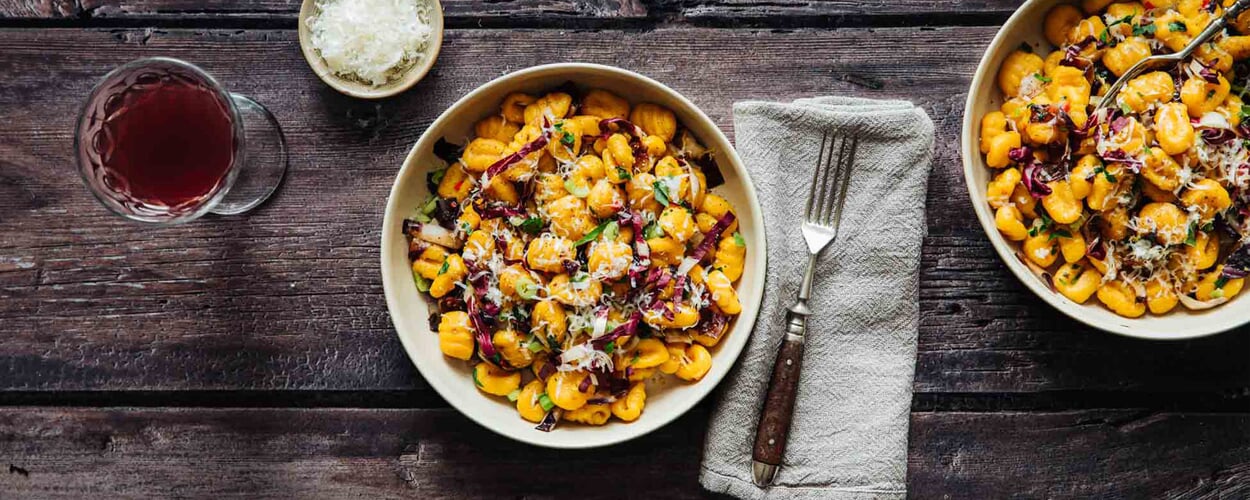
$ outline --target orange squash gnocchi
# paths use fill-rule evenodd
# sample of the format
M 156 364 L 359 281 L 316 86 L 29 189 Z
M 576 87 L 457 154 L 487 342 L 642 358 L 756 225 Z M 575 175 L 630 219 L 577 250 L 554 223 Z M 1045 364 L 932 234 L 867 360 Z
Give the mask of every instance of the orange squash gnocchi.
M 653 103 L 635 102 L 601 88 L 581 92 L 565 88 L 545 94 L 512 93 L 503 99 L 499 111 L 474 123 L 474 137 L 459 151 L 442 156 L 449 166 L 429 174 L 430 196 L 404 224 L 415 286 L 437 304 L 439 348 L 447 358 L 471 362 L 473 383 L 483 395 L 508 398 L 522 418 L 550 431 L 559 421 L 595 426 L 641 419 L 651 378 L 672 376 L 679 383 L 696 383 L 711 370 L 714 349 L 743 308 L 736 289 L 749 251 L 732 203 L 714 190 L 720 177 L 712 155 L 679 123 L 673 111 Z M 1012 139 L 1004 118 L 994 126 L 1008 138 L 995 141 L 992 148 L 1003 157 L 1021 144 L 1019 134 Z M 1004 197 L 1009 197 L 1020 172 L 1015 171 Z
M 1051 289 L 1076 303 L 1087 303 L 1092 297 L 1112 312 L 1128 318 L 1167 314 L 1180 304 L 1189 309 L 1206 309 L 1225 303 L 1239 293 L 1250 264 L 1250 208 L 1250 127 L 1241 123 L 1250 113 L 1243 100 L 1250 85 L 1250 22 L 1234 22 L 1180 65 L 1135 76 L 1112 98 L 1105 95 L 1111 84 L 1134 64 L 1151 55 L 1179 51 L 1221 14 L 1226 3 L 1192 0 L 1148 3 L 1089 0 L 1052 7 L 1041 29 L 1054 51 L 1024 46 L 1003 58 L 995 79 L 1004 104 L 980 117 L 979 146 L 991 175 L 985 189 L 996 227 L 1006 241 L 1017 242 L 1020 257 L 1050 280 Z

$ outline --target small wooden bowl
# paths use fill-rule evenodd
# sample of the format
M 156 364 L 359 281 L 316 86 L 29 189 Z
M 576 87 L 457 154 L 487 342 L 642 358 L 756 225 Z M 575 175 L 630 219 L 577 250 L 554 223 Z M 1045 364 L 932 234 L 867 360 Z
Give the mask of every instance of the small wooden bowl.
M 311 44 L 311 33 L 306 20 L 317 11 L 316 0 L 303 0 L 298 18 L 298 32 L 301 49 L 304 56 L 311 68 L 323 82 L 341 93 L 354 97 L 366 99 L 378 99 L 393 96 L 409 89 L 422 79 L 429 71 L 438 57 L 443 39 L 444 23 L 443 11 L 439 0 L 424 0 L 431 4 L 429 10 L 429 21 L 432 31 L 432 36 L 425 50 L 425 57 L 416 64 L 408 68 L 401 77 L 381 86 L 374 86 L 338 76 L 327 65 L 325 61 Z

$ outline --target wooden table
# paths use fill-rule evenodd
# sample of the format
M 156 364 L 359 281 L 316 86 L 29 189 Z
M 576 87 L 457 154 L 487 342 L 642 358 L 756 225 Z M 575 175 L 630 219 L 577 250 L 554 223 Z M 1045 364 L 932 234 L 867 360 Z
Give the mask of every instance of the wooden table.
M 1017 2 L 1013 0 L 576 0 L 443 0 L 449 28 L 438 65 L 422 83 L 400 97 L 378 102 L 347 99 L 322 84 L 307 68 L 297 47 L 296 0 L 0 0 L 0 497 L 247 496 L 615 497 L 625 483 L 631 497 L 706 497 L 696 482 L 707 403 L 657 433 L 611 449 L 569 453 L 533 448 L 498 438 L 450 409 L 415 372 L 389 324 L 378 269 L 378 245 L 384 201 L 402 158 L 427 125 L 456 98 L 492 78 L 529 65 L 560 61 L 600 62 L 643 72 L 687 95 L 730 133 L 732 102 L 750 98 L 783 99 L 830 94 L 909 99 L 923 105 L 937 125 L 920 296 L 922 318 L 909 451 L 909 489 L 914 498 L 1107 497 L 1250 498 L 1250 330 L 1190 342 L 1154 343 L 1119 338 L 1085 328 L 1037 301 L 1002 265 L 976 223 L 963 185 L 957 142 L 967 83 L 985 46 Z M 150 54 L 183 58 L 205 67 L 229 88 L 265 103 L 282 122 L 292 151 L 288 180 L 269 204 L 247 217 L 214 218 L 167 229 L 140 228 L 108 213 L 82 187 L 71 156 L 72 127 L 82 99 L 99 76 L 122 62 Z

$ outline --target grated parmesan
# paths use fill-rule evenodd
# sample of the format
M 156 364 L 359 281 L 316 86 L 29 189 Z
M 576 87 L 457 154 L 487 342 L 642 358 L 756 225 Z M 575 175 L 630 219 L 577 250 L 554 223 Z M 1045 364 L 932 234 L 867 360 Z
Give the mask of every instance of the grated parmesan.
M 311 44 L 334 73 L 340 76 L 356 79 L 377 86 L 390 82 L 422 57 L 432 35 L 427 4 L 420 0 L 318 0 L 318 13 L 306 20 L 311 33 Z

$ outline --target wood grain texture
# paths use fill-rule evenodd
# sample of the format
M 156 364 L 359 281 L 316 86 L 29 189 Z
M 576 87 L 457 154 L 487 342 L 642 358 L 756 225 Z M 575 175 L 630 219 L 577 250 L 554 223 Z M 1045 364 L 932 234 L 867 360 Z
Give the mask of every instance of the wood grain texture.
M 603 450 L 567 452 L 535 448 L 499 437 L 449 410 L 269 409 L 140 409 L 0 408 L 0 469 L 0 490 L 12 495 L 44 498 L 127 497 L 192 497 L 547 498 L 575 494 L 580 498 L 620 498 L 622 486 L 635 498 L 702 498 L 697 479 L 707 405 L 652 434 Z M 915 498 L 1130 498 L 1163 497 L 1194 499 L 1246 498 L 1250 488 L 1250 414 L 1149 414 L 1131 411 L 1092 410 L 1054 413 L 914 413 L 909 458 L 910 495 Z
M 1250 394 L 1250 337 L 1244 331 L 1186 343 L 1148 343 L 1117 338 L 1078 326 L 1041 303 L 1002 266 L 974 219 L 963 182 L 957 149 L 960 115 L 968 79 L 994 28 L 958 27 L 768 31 L 674 28 L 644 32 L 449 30 L 440 60 L 426 80 L 399 97 L 377 102 L 351 100 L 322 85 L 303 62 L 292 30 L 0 30 L 0 117 L 0 258 L 0 319 L 6 339 L 0 346 L 0 389 L 31 391 L 84 390 L 420 390 L 426 387 L 411 367 L 390 326 L 381 291 L 377 248 L 383 205 L 400 162 L 425 127 L 455 99 L 495 76 L 530 65 L 559 61 L 599 62 L 641 71 L 687 95 L 731 134 L 731 103 L 747 98 L 783 99 L 828 94 L 908 98 L 924 106 L 938 127 L 921 285 L 921 331 L 916 386 L 921 393 L 1038 393 L 1097 390 L 1200 394 L 1228 401 Z M 289 178 L 271 202 L 247 217 L 207 218 L 185 226 L 158 229 L 138 227 L 110 215 L 86 193 L 73 167 L 71 130 L 81 98 L 100 75 L 125 60 L 157 54 L 184 58 L 205 67 L 230 88 L 270 106 L 287 133 L 292 158 Z
M 792 340 L 787 336 L 780 344 L 756 429 L 752 459 L 770 465 L 779 465 L 783 463 L 795 402 L 797 396 L 799 379 L 803 363 L 804 343 L 802 339 Z
M 819 21 L 827 24 L 845 16 L 912 16 L 920 24 L 939 24 L 930 16 L 939 15 L 951 19 L 972 15 L 1001 17 L 1011 13 L 1019 6 L 1021 0 L 907 0 L 891 1 L 813 0 L 562 0 L 442 0 L 447 17 L 456 18 L 488 18 L 501 17 L 521 20 L 538 21 L 545 17 L 599 19 L 620 19 L 652 17 L 684 20 L 699 23 L 730 21 L 790 24 Z M 179 19 L 218 17 L 262 17 L 294 20 L 299 10 L 300 0 L 0 0 L 0 18 L 53 18 L 76 17 L 95 19 L 113 19 L 133 17 Z
M 9 0 L 0 0 L 0 19 L 54 19 L 102 22 L 111 20 L 142 19 L 183 23 L 202 21 L 221 23 L 240 18 L 279 20 L 294 23 L 301 5 L 301 0 Z M 440 0 L 446 17 L 453 23 L 481 20 L 539 21 L 548 22 L 564 19 L 637 19 L 646 17 L 647 9 L 637 0 Z

